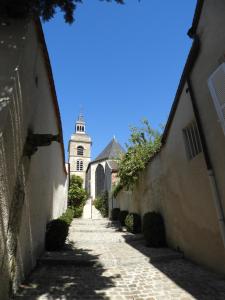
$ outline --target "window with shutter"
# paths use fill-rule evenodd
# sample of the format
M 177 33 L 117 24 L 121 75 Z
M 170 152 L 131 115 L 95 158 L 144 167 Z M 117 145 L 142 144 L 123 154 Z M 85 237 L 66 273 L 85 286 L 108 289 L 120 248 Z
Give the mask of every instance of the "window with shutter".
M 81 160 L 77 160 L 76 166 L 76 170 L 79 171 L 83 171 L 83 166 L 84 168 L 83 161 Z
M 223 63 L 223 64 L 219 66 L 215 72 L 209 77 L 208 81 L 208 85 L 212 99 L 220 121 L 224 133 L 225 135 L 225 63 Z
M 202 148 L 201 141 L 197 125 L 195 121 L 193 121 L 187 126 L 183 129 L 183 133 L 186 149 L 187 156 L 190 161 L 192 159 L 200 153 L 202 152 Z
M 84 154 L 84 150 L 83 146 L 78 146 L 77 149 L 77 155 L 79 156 L 83 156 Z

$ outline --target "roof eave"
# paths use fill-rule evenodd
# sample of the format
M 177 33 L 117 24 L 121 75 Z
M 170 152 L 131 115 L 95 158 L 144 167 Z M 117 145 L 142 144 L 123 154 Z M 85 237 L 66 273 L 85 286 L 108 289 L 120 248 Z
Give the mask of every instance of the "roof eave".
M 42 46 L 43 55 L 47 72 L 49 82 L 53 101 L 53 104 L 56 116 L 59 133 L 60 138 L 60 142 L 62 153 L 63 169 L 66 175 L 67 175 L 67 171 L 65 165 L 65 153 L 63 141 L 63 135 L 61 118 L 60 113 L 55 86 L 53 76 L 50 60 L 45 39 L 44 34 L 41 23 L 39 18 L 35 18 L 35 24 L 38 37 L 39 41 Z

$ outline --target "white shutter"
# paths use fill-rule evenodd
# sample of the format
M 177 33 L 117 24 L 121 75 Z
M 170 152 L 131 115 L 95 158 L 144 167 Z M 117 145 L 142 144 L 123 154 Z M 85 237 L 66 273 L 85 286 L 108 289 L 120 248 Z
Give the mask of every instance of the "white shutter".
M 218 115 L 220 123 L 222 127 L 222 128 L 225 135 L 225 63 L 222 63 L 216 70 L 209 78 L 208 81 L 208 86 Z

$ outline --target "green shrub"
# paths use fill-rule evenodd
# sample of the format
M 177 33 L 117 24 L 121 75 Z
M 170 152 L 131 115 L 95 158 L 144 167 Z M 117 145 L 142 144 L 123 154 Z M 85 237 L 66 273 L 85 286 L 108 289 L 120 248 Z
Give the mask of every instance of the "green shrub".
M 93 203 L 96 209 L 100 211 L 100 210 L 103 205 L 103 201 L 102 197 L 98 196 L 100 197 L 98 197 L 95 199 L 94 199 Z
M 62 249 L 65 244 L 66 239 L 68 235 L 69 228 L 69 224 L 65 221 L 60 219 L 56 219 L 51 221 L 47 224 L 47 226 L 45 240 L 45 247 L 47 251 L 54 251 Z
M 114 221 L 118 221 L 119 220 L 119 216 L 120 210 L 119 208 L 113 208 L 111 212 L 111 220 Z
M 73 207 L 77 207 L 85 204 L 85 203 L 87 199 L 87 194 L 85 190 L 82 188 L 83 180 L 81 177 L 74 175 L 72 175 L 70 179 L 70 184 L 68 192 L 69 205 Z
M 140 215 L 139 215 L 136 213 L 129 213 L 126 217 L 125 221 L 125 225 L 127 229 L 127 231 L 131 232 L 132 233 L 140 233 L 141 231 L 141 219 Z
M 73 214 L 74 212 L 73 217 L 76 218 L 80 218 L 82 216 L 83 212 L 83 207 L 85 206 L 81 205 L 77 207 L 73 207 Z
M 125 211 L 120 211 L 119 216 L 119 221 L 121 225 L 121 226 L 125 226 L 125 221 L 127 214 L 128 216 L 128 211 L 127 211 L 123 210 Z
M 70 179 L 70 184 L 68 194 L 69 204 L 71 208 L 73 211 L 73 217 L 76 218 L 80 218 L 82 215 L 84 206 L 86 202 L 87 198 L 87 194 L 85 190 L 84 190 L 82 186 L 83 184 L 83 180 L 81 177 L 74 175 L 72 175 Z
M 107 217 L 108 215 L 108 193 L 107 191 L 105 192 L 100 196 L 98 197 L 94 200 L 94 205 L 96 209 L 100 211 L 100 212 L 103 217 Z
M 166 238 L 164 222 L 163 218 L 160 213 L 154 212 L 149 212 L 144 215 L 143 220 L 143 231 L 147 246 L 154 247 L 162 247 L 166 246 Z
M 58 219 L 51 220 L 47 225 L 46 229 L 45 242 L 45 247 L 47 251 L 54 251 L 62 249 L 65 244 L 67 236 L 69 231 L 69 227 L 73 219 L 74 212 L 72 208 L 68 208 Z
M 72 221 L 74 216 L 74 212 L 73 207 L 72 209 L 71 207 L 67 209 L 65 213 L 63 213 L 61 217 L 59 219 L 64 221 L 69 225 L 70 225 Z

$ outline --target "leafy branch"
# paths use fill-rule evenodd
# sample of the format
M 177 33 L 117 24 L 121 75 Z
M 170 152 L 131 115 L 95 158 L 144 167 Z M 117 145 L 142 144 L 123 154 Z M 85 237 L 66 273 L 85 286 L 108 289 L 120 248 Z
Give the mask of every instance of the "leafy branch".
M 0 0 L 0 17 L 7 18 L 18 18 L 37 17 L 41 17 L 44 21 L 48 21 L 54 17 L 58 8 L 62 11 L 64 15 L 65 22 L 70 24 L 74 22 L 74 14 L 78 4 L 84 3 L 82 0 Z M 124 4 L 124 0 L 99 0 L 102 1 L 111 2 L 113 1 L 119 4 Z
M 152 129 L 148 121 L 145 119 L 142 121 L 143 127 L 139 128 L 135 127 L 130 127 L 131 133 L 129 142 L 126 146 L 127 150 L 126 154 L 119 161 L 119 168 L 118 172 L 119 182 L 117 187 L 115 185 L 113 195 L 116 196 L 123 186 L 128 189 L 132 189 L 134 185 L 137 181 L 140 173 L 143 169 L 144 170 L 151 157 L 155 155 L 159 150 L 161 146 L 161 135 L 157 130 Z

